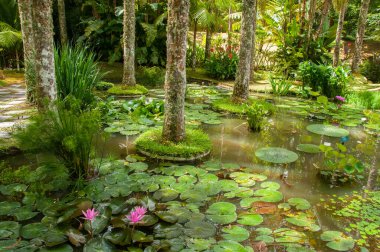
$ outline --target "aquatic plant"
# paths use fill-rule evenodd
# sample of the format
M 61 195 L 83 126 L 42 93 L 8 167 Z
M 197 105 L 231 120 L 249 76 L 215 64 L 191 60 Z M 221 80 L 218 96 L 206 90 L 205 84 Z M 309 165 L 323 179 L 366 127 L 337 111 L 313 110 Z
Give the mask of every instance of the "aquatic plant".
M 85 220 L 87 220 L 91 222 L 95 219 L 95 217 L 99 215 L 99 212 L 96 211 L 95 208 L 91 208 L 93 209 L 87 209 L 86 211 L 82 210 L 82 214 L 83 214 Z
M 250 130 L 255 131 L 260 131 L 263 126 L 265 117 L 268 113 L 264 106 L 258 103 L 255 102 L 251 105 L 247 106 L 246 112 L 248 125 Z
M 144 217 L 147 211 L 148 210 L 144 207 L 138 206 L 140 207 L 135 207 L 130 213 L 130 214 L 126 216 L 129 221 L 134 224 L 135 224 L 141 221 Z
M 282 78 L 278 79 L 276 79 L 271 76 L 269 79 L 270 84 L 271 84 L 273 94 L 275 95 L 282 96 L 286 96 L 289 92 L 292 87 L 292 83 L 289 81 Z

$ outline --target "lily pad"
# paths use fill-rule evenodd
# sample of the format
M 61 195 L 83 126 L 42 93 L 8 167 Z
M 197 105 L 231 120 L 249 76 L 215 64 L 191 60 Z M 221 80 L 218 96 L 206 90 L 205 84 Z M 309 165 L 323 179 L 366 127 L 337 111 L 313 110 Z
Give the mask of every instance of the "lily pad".
M 61 245 L 48 248 L 42 248 L 38 251 L 41 252 L 72 252 L 73 250 L 73 248 L 68 244 L 65 244 Z
M 100 238 L 96 238 L 92 239 L 84 245 L 83 252 L 110 252 L 115 251 L 115 248 L 109 243 L 104 239 Z
M 301 227 L 303 227 L 311 231 L 319 231 L 320 229 L 320 228 L 317 224 L 316 226 L 315 220 L 313 217 L 308 215 L 308 214 L 301 212 L 296 215 L 286 218 L 286 221 L 294 225 Z
M 262 216 L 259 214 L 241 214 L 243 215 L 239 215 L 239 219 L 237 221 L 239 224 L 251 226 L 255 226 L 260 225 L 263 221 L 264 220 Z
M 307 153 L 312 154 L 320 153 L 321 152 L 319 146 L 312 144 L 301 144 L 297 145 L 296 149 L 299 151 Z
M 161 189 L 155 192 L 153 196 L 154 199 L 159 200 L 163 202 L 171 201 L 177 198 L 179 194 L 177 191 L 169 188 L 163 188 L 165 189 Z
M 275 163 L 283 164 L 295 162 L 298 158 L 298 156 L 296 153 L 283 148 L 273 147 L 266 147 L 268 148 L 263 148 L 259 149 L 255 152 L 255 156 L 264 161 Z
M 300 198 L 290 198 L 288 201 L 288 202 L 290 206 L 294 206 L 297 210 L 306 210 L 310 208 L 311 206 L 311 205 L 306 199 Z
M 348 134 L 350 133 L 346 130 L 342 128 L 336 127 L 331 125 L 317 124 L 311 124 L 313 125 L 308 125 L 306 129 L 311 132 L 316 134 L 328 136 L 333 137 L 342 137 L 350 135 Z
M 12 214 L 14 210 L 20 207 L 22 205 L 18 202 L 12 202 L 2 201 L 4 202 L 0 202 L 0 215 L 7 215 Z
M 346 236 L 341 232 L 335 231 L 326 231 L 321 234 L 321 240 L 329 242 L 325 245 L 330 248 L 337 251 L 347 251 L 351 250 L 355 246 L 355 242 L 353 238 Z
M 257 201 L 269 202 L 274 203 L 281 201 L 283 199 L 283 195 L 281 192 L 273 190 L 267 189 L 259 189 L 254 192 L 254 196 L 256 196 Z
M 227 224 L 231 223 L 235 221 L 237 217 L 236 211 L 236 207 L 234 204 L 227 202 L 218 202 L 211 205 L 206 212 L 207 216 L 208 219 L 215 223 L 220 224 Z
M 231 240 L 235 241 L 240 242 L 244 241 L 248 239 L 250 234 L 248 230 L 242 227 L 238 226 L 229 226 L 231 227 L 226 227 L 222 229 L 222 232 L 225 234 L 222 234 L 222 237 L 227 240 Z
M 14 239 L 18 237 L 21 225 L 17 222 L 11 221 L 2 221 L 4 222 L 0 222 L 0 239 L 10 238 Z
M 193 238 L 210 238 L 214 236 L 216 232 L 215 226 L 213 224 L 203 221 L 196 220 L 192 220 L 185 224 L 185 234 Z
M 252 248 L 245 247 L 236 241 L 227 240 L 225 241 L 220 241 L 213 247 L 212 251 L 217 252 L 247 252 L 252 251 Z
M 22 227 L 21 232 L 21 236 L 26 239 L 31 239 L 41 237 L 48 231 L 48 227 L 42 223 L 30 223 L 32 224 L 28 224 Z

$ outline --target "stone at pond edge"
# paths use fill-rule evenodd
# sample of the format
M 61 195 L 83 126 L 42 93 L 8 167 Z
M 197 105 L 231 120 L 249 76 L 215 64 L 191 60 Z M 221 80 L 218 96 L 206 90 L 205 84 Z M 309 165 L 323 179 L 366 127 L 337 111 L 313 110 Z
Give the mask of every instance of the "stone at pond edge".
M 265 147 L 267 148 L 262 148 L 257 150 L 255 153 L 256 157 L 257 157 L 262 160 L 265 161 L 273 163 L 283 164 L 295 162 L 298 158 L 297 154 L 293 152 L 283 148 L 273 147 Z

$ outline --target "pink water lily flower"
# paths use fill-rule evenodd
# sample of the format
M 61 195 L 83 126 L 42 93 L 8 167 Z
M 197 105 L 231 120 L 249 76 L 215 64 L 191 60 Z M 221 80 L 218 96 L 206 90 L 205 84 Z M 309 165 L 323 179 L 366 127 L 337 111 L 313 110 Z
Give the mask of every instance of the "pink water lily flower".
M 82 209 L 83 216 L 84 214 L 84 219 L 87 220 L 92 221 L 94 220 L 97 215 L 98 217 L 99 212 L 96 211 L 95 208 L 91 208 L 93 209 L 87 209 L 85 213 Z
M 340 101 L 343 102 L 345 101 L 345 98 L 341 96 L 336 96 L 335 98 Z
M 144 207 L 136 207 L 135 209 L 131 211 L 129 215 L 126 216 L 128 220 L 132 223 L 136 223 L 142 220 L 142 219 L 145 215 L 147 211 L 148 210 Z

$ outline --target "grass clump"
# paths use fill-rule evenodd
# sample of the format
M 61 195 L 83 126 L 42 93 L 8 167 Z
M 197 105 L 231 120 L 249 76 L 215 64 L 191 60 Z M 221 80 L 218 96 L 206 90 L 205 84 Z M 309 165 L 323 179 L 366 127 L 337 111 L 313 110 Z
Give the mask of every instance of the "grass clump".
M 215 100 L 212 104 L 212 108 L 219 111 L 224 111 L 236 114 L 246 114 L 250 105 L 255 104 L 259 104 L 266 110 L 268 115 L 273 113 L 275 109 L 274 105 L 270 103 L 260 100 L 249 99 L 247 102 L 243 103 L 237 103 L 233 102 L 230 98 L 224 98 L 226 99 Z
M 207 134 L 200 130 L 194 129 L 186 129 L 186 137 L 183 141 L 179 143 L 167 142 L 162 142 L 162 128 L 156 128 L 146 132 L 142 134 L 136 139 L 135 143 L 137 149 L 148 153 L 155 157 L 167 157 L 190 158 L 207 153 L 211 150 L 211 142 Z
M 114 84 L 109 82 L 103 81 L 102 81 L 98 83 L 95 87 L 96 90 L 101 91 L 106 91 L 115 86 L 114 85 Z
M 106 91 L 110 94 L 115 95 L 143 95 L 147 93 L 148 93 L 148 88 L 147 90 L 144 86 L 138 85 L 133 86 L 123 85 L 115 85 L 115 86 L 107 90 L 109 91 Z
M 374 110 L 380 109 L 380 92 L 372 91 L 364 91 L 360 92 L 354 93 L 348 95 L 348 99 L 349 103 L 368 109 L 376 109 Z

